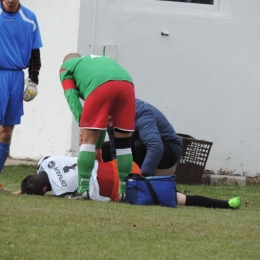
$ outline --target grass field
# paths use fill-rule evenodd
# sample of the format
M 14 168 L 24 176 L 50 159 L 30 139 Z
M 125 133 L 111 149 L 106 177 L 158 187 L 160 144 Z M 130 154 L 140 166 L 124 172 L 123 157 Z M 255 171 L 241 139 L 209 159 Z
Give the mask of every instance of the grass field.
M 234 259 L 260 259 L 260 186 L 234 187 L 212 186 L 198 186 L 178 185 L 180 191 L 186 190 L 188 194 L 201 195 L 216 198 L 228 199 L 235 196 L 240 196 L 244 205 L 238 210 L 211 209 L 192 207 L 179 207 L 175 209 L 156 206 L 134 206 L 111 202 L 107 203 L 90 201 L 73 201 L 66 199 L 56 198 L 48 194 L 43 197 L 20 195 L 12 195 L 12 192 L 19 189 L 21 180 L 28 174 L 36 171 L 36 166 L 6 166 L 0 176 L 0 182 L 8 191 L 0 191 L 0 260 L 45 259 L 51 260 L 82 259 L 188 259 L 196 260 L 207 259 L 229 260 Z

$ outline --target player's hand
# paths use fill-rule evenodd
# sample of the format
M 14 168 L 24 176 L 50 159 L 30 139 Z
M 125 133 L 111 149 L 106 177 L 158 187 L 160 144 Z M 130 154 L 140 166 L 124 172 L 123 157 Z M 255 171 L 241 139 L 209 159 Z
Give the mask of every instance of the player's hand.
M 102 155 L 102 149 L 96 149 L 95 154 L 95 159 L 99 162 L 103 162 Z
M 22 190 L 19 190 L 14 192 L 11 194 L 17 195 L 22 194 Z
M 37 88 L 37 84 L 33 82 L 30 78 L 27 78 L 25 81 L 26 89 L 25 87 L 23 98 L 24 101 L 28 102 L 34 99 L 35 97 L 38 93 Z

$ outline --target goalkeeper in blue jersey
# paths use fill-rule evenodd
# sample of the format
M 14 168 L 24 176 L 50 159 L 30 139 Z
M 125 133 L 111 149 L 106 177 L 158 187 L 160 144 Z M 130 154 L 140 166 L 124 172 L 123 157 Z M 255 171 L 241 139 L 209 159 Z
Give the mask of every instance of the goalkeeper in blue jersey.
M 22 115 L 24 114 L 23 107 L 23 101 L 31 101 L 37 94 L 38 77 L 41 64 L 39 48 L 43 47 L 37 20 L 35 14 L 25 7 L 21 5 L 19 0 L 0 0 L 0 174 L 5 163 L 8 153 L 11 141 L 12 133 L 15 125 L 20 124 Z M 23 69 L 27 69 L 29 73 L 28 77 L 25 81 Z M 24 91 L 24 83 L 26 87 Z

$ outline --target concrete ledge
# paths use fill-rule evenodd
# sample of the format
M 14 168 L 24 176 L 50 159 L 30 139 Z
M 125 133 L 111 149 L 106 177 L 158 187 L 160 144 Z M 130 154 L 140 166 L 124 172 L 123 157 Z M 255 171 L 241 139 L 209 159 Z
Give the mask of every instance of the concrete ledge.
M 210 185 L 223 185 L 232 186 L 246 186 L 246 177 L 237 176 L 221 175 L 210 175 Z
M 38 161 L 28 160 L 23 159 L 25 160 L 14 159 L 9 157 L 8 157 L 5 163 L 5 166 L 18 165 L 37 165 Z

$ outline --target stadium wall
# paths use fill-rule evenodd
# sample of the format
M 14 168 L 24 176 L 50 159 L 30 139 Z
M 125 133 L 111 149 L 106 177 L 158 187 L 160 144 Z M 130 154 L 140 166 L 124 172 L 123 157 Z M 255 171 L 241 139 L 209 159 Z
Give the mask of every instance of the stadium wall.
M 239 174 L 255 175 L 260 173 L 259 165 L 260 147 L 260 111 L 259 107 L 260 81 L 260 1 L 256 0 L 245 1 L 217 0 L 218 5 L 212 6 L 165 1 L 147 0 L 132 1 L 126 0 L 117 1 L 113 0 L 59 0 L 47 4 L 43 1 L 23 0 L 22 3 L 37 14 L 44 46 L 41 51 L 42 59 L 42 67 L 40 75 L 39 93 L 34 101 L 24 104 L 25 114 L 22 119 L 22 124 L 15 128 L 10 154 L 13 158 L 24 158 L 37 159 L 44 155 L 78 155 L 78 127 L 66 103 L 59 80 L 59 68 L 65 54 L 77 51 L 84 55 L 90 54 L 101 55 L 105 54 L 114 58 L 131 73 L 134 79 L 137 97 L 151 103 L 160 109 L 168 118 L 177 132 L 194 136 L 197 139 L 204 139 L 213 143 L 206 168 L 213 171 L 224 170 Z

